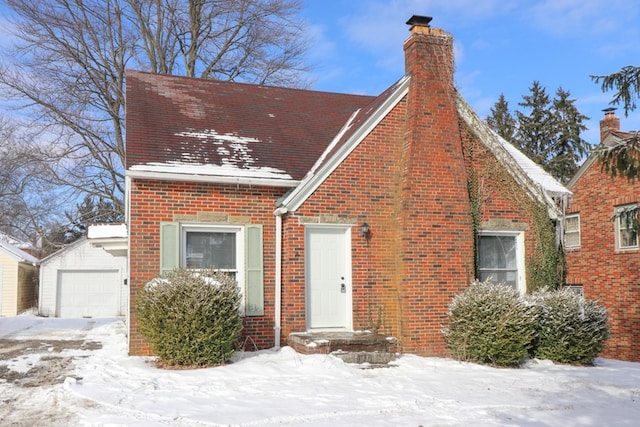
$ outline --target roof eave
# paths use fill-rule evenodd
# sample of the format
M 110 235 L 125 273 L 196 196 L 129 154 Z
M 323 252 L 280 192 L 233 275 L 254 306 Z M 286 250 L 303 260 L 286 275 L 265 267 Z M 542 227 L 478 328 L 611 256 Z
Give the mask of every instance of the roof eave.
M 408 93 L 410 77 L 406 76 L 397 83 L 397 87 L 387 99 L 378 108 L 349 138 L 338 150 L 334 155 L 327 159 L 325 163 L 319 166 L 316 172 L 311 171 L 302 181 L 301 184 L 292 191 L 283 199 L 279 206 L 285 208 L 289 211 L 295 211 L 302 205 L 360 143 L 382 120 L 397 104 Z M 333 141 L 327 148 L 320 158 L 324 158 L 328 152 L 334 148 L 335 144 Z M 342 129 L 334 138 L 340 138 L 343 133 Z M 347 126 L 353 117 L 344 125 Z
M 548 214 L 551 219 L 557 219 L 562 218 L 562 210 L 554 200 L 554 198 L 564 199 L 570 197 L 572 194 L 570 190 L 558 183 L 560 190 L 554 191 L 543 188 L 541 184 L 534 181 L 522 168 L 498 139 L 502 139 L 493 132 L 477 115 L 458 93 L 457 102 L 458 112 L 466 123 L 470 126 L 472 130 L 490 151 L 497 157 L 517 183 L 536 200 L 546 206 Z
M 286 179 L 260 178 L 229 176 L 216 176 L 200 174 L 188 174 L 165 172 L 143 171 L 130 169 L 126 171 L 126 176 L 135 179 L 166 181 L 195 182 L 201 183 L 243 185 L 252 186 L 262 186 L 292 188 L 297 186 L 302 182 L 298 180 Z

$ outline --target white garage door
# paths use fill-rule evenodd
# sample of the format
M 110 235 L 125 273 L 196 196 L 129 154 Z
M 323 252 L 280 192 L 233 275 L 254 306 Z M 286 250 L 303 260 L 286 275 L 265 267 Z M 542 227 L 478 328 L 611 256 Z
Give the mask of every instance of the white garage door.
M 89 317 L 111 317 L 119 315 L 118 311 L 118 296 L 119 274 L 117 270 L 76 270 L 72 271 L 59 271 L 58 280 L 58 317 L 72 318 Z

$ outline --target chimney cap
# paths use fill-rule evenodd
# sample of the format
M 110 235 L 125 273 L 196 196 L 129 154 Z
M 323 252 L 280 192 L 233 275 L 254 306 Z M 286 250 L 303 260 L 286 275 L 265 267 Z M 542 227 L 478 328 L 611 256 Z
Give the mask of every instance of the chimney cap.
M 406 22 L 407 25 L 416 26 L 414 25 L 421 26 L 429 26 L 429 24 L 432 20 L 433 18 L 428 16 L 414 15 Z
M 613 107 L 609 107 L 602 110 L 605 114 L 610 114 L 614 113 L 617 108 Z

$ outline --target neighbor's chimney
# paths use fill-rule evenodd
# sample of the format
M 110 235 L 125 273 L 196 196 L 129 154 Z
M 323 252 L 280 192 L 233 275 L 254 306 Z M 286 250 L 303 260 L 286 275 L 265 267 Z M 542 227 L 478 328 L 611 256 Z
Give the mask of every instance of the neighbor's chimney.
M 620 120 L 615 114 L 616 108 L 611 107 L 601 110 L 605 113 L 605 117 L 600 121 L 600 143 L 604 142 L 608 134 L 612 131 L 620 131 Z

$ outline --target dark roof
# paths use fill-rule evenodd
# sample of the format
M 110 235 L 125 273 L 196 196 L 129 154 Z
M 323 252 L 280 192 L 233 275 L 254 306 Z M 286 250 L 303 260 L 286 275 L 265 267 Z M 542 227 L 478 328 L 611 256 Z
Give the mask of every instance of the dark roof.
M 183 164 L 230 165 L 238 169 L 272 168 L 280 170 L 295 180 L 302 179 L 354 112 L 373 102 L 375 97 L 283 88 L 128 71 L 127 76 L 127 140 L 126 169 L 141 165 Z

